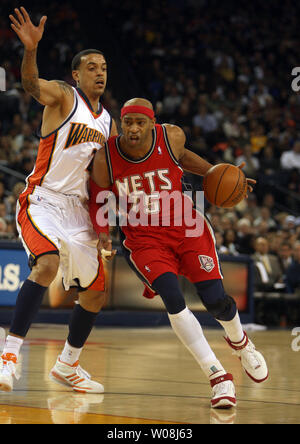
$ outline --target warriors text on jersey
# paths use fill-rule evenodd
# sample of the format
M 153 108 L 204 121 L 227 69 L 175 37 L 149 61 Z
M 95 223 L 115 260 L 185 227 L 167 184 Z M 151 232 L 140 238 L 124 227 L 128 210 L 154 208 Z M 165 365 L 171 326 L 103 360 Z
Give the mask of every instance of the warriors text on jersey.
M 86 186 L 87 178 L 87 168 L 96 149 L 100 148 L 108 138 L 110 134 L 112 120 L 109 114 L 101 104 L 97 113 L 93 112 L 87 98 L 79 88 L 73 88 L 74 92 L 74 103 L 72 111 L 60 127 L 45 137 L 41 137 L 36 162 L 34 169 L 27 179 L 27 183 L 28 187 L 41 186 L 50 190 L 69 195 L 75 195 L 81 198 L 88 198 Z

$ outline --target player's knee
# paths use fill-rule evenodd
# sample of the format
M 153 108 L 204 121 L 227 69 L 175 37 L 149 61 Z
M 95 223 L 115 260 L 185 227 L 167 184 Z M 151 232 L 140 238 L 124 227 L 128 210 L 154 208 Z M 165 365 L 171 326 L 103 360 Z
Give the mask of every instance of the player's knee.
M 87 311 L 95 313 L 98 313 L 107 303 L 107 292 L 104 292 L 89 290 L 82 292 L 79 293 L 79 302 L 82 307 L 83 308 Z
M 218 320 L 223 321 L 229 321 L 233 319 L 236 314 L 237 309 L 236 304 L 233 298 L 226 294 L 221 280 L 213 280 L 195 283 L 198 294 L 203 304 L 207 310 L 212 316 Z
M 30 275 L 30 279 L 34 281 L 43 286 L 48 287 L 55 278 L 59 267 L 59 256 L 55 254 L 45 255 L 38 258 L 32 265 L 32 270 Z
M 163 274 L 153 281 L 152 286 L 156 292 L 160 295 L 167 310 L 169 314 L 176 314 L 184 310 L 186 306 L 184 298 L 180 288 L 177 276 L 174 273 L 168 272 Z

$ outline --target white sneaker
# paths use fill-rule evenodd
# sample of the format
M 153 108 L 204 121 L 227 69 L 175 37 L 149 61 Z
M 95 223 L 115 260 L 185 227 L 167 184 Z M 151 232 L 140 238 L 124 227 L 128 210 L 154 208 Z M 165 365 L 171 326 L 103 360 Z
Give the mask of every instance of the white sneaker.
M 91 380 L 91 376 L 84 370 L 80 367 L 78 361 L 71 365 L 61 362 L 59 356 L 55 365 L 50 372 L 49 376 L 51 380 L 62 385 L 68 386 L 72 388 L 75 392 L 86 393 L 104 393 L 104 387 L 99 383 Z
M 13 390 L 13 379 L 16 374 L 16 367 L 17 359 L 16 355 L 11 353 L 3 354 L 0 358 L 0 391 L 2 391 L 9 392 Z
M 211 391 L 213 392 L 211 402 L 211 407 L 214 408 L 227 409 L 236 406 L 236 399 L 235 388 L 233 382 L 233 378 L 231 374 L 227 373 L 227 374 L 220 376 L 210 380 L 210 383 L 213 390 Z
M 246 373 L 251 379 L 257 383 L 260 383 L 264 381 L 268 378 L 268 368 L 265 360 L 262 354 L 256 350 L 254 345 L 249 339 L 245 331 L 244 333 L 244 337 L 241 343 L 245 343 L 242 346 L 238 345 L 240 343 L 232 343 L 227 336 L 225 339 L 229 345 L 234 351 L 233 354 L 238 356 L 244 369 Z

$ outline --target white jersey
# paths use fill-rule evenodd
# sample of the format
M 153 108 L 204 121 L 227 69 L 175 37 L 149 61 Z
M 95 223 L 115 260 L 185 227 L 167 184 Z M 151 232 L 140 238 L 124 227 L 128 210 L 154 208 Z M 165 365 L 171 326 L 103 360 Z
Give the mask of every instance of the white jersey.
M 109 138 L 112 122 L 111 116 L 99 102 L 99 111 L 94 113 L 87 98 L 79 88 L 73 88 L 74 92 L 74 103 L 73 108 L 69 115 L 60 127 L 45 137 L 41 137 L 35 166 L 32 172 L 26 179 L 28 187 L 40 186 L 59 193 L 77 196 L 81 199 L 88 199 L 87 185 L 88 173 L 87 169 L 92 159 L 94 152 L 100 148 L 106 141 Z

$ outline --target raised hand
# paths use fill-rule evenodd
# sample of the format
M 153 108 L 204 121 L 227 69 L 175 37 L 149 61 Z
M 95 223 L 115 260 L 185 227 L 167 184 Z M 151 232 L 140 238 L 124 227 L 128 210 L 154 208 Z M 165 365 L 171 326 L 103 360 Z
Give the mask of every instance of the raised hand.
M 11 22 L 11 27 L 16 33 L 24 45 L 25 48 L 30 51 L 36 49 L 40 40 L 41 40 L 44 30 L 45 23 L 47 19 L 46 15 L 42 17 L 38 26 L 33 25 L 31 21 L 30 17 L 24 7 L 20 7 L 21 11 L 17 8 L 15 8 L 15 15 L 9 15 Z

